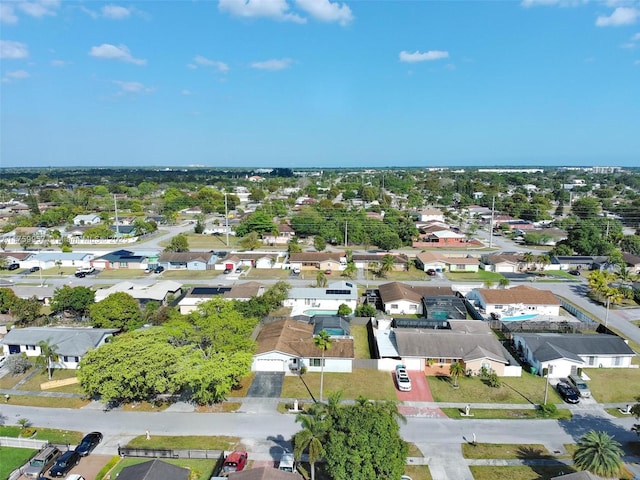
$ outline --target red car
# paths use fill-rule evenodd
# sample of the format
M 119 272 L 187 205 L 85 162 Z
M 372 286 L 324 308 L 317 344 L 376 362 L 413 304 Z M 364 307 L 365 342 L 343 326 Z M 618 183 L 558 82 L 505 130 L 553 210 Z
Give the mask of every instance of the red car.
M 241 471 L 245 468 L 248 458 L 248 453 L 245 451 L 234 451 L 228 455 L 225 460 L 222 467 L 222 473 L 227 474 L 231 472 Z

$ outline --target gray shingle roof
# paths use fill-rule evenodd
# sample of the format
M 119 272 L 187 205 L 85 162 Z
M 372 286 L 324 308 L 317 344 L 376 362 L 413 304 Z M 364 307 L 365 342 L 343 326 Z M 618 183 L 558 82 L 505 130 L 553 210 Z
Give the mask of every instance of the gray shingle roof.
M 575 359 L 581 361 L 579 356 L 592 355 L 634 355 L 634 352 L 623 339 L 614 335 L 598 334 L 571 334 L 549 333 L 536 333 L 532 334 L 518 334 L 526 342 L 538 361 L 546 361 L 561 358 Z
M 57 353 L 60 355 L 71 356 L 81 356 L 85 355 L 87 351 L 97 347 L 102 341 L 105 336 L 111 335 L 119 330 L 115 329 L 73 328 L 61 327 L 29 327 L 25 328 L 15 328 L 9 331 L 1 341 L 0 339 L 0 344 L 9 345 L 36 345 L 41 341 L 47 341 L 51 344 L 57 346 Z
M 154 460 L 123 468 L 118 476 L 118 480 L 187 480 L 190 474 L 190 470 L 186 468 L 176 466 L 155 458 Z

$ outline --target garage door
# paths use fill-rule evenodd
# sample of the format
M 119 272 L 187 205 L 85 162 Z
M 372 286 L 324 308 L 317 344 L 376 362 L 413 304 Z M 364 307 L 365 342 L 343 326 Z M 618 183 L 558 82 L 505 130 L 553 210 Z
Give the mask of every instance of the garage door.
M 500 266 L 497 268 L 497 272 L 502 273 L 514 273 L 515 271 L 515 266 Z
M 255 369 L 256 371 L 269 372 L 285 372 L 285 364 L 284 360 L 278 359 L 258 359 L 256 362 Z

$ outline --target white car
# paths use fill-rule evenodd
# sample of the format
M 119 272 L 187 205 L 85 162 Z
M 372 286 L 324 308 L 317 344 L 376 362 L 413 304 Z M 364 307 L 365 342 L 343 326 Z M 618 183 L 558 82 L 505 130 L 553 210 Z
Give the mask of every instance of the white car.
M 411 384 L 411 380 L 405 366 L 403 365 L 397 365 L 395 370 L 395 374 L 397 386 L 400 391 L 407 391 L 405 392 L 411 391 L 412 387 Z
M 76 474 L 71 474 L 67 476 L 65 480 L 85 480 L 85 479 L 82 475 Z

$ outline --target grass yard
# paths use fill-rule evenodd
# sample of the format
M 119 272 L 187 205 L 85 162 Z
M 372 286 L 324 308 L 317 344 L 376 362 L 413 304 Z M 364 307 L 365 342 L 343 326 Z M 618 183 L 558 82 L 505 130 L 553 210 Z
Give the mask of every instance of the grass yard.
M 82 439 L 83 433 L 74 431 L 54 429 L 38 427 L 30 427 L 35 429 L 36 433 L 32 438 L 39 440 L 47 440 L 52 443 L 67 444 L 77 444 Z M 0 426 L 0 436 L 15 437 L 19 437 L 22 430 L 21 426 Z
M 462 444 L 462 453 L 465 458 L 472 459 L 546 459 L 555 457 L 541 444 L 499 444 L 477 443 L 476 446 L 469 444 Z
M 23 374 L 19 375 L 15 375 L 8 374 L 1 378 L 0 379 L 0 389 L 11 389 L 19 382 L 25 378 L 25 377 L 33 372 L 33 366 Z
M 438 402 L 472 403 L 476 402 L 491 403 L 521 403 L 542 404 L 544 400 L 545 379 L 525 373 L 520 377 L 513 377 L 501 378 L 502 386 L 495 388 L 489 387 L 478 377 L 462 377 L 458 379 L 459 389 L 452 389 L 449 377 L 440 377 L 428 376 L 427 378 L 434 400 Z M 548 403 L 560 404 L 563 402 L 552 387 L 548 389 Z
M 500 279 L 504 278 L 500 273 L 490 272 L 483 270 L 478 270 L 478 272 L 445 272 L 445 275 L 450 281 L 481 282 L 491 281 L 497 284 Z
M 119 268 L 117 269 L 109 269 L 101 270 L 98 276 L 101 279 L 112 279 L 110 278 L 121 280 L 119 279 L 139 278 L 146 277 L 154 274 L 145 274 L 143 269 L 137 269 Z
M 42 371 L 32 376 L 29 380 L 19 387 L 19 390 L 32 391 L 41 391 L 41 384 L 49 381 L 46 370 L 42 370 Z M 77 377 L 77 371 L 68 369 L 52 369 L 52 381 Z M 67 385 L 55 388 L 47 389 L 48 392 L 60 392 L 82 394 L 84 393 L 82 389 L 78 383 L 75 384 Z
M 409 270 L 401 271 L 392 271 L 387 273 L 385 277 L 377 277 L 374 271 L 370 270 L 365 274 L 367 278 L 375 280 L 385 279 L 385 278 L 389 281 L 430 281 L 431 277 L 429 276 L 422 270 L 417 269 L 414 265 L 410 265 Z
M 429 470 L 429 466 L 407 465 L 405 468 L 405 474 L 409 476 L 414 480 L 433 480 Z
M 354 339 L 355 359 L 369 359 L 371 358 L 369 342 L 368 338 L 367 325 L 351 325 L 351 334 Z
M 640 369 L 614 368 L 596 368 L 594 369 L 584 369 L 584 373 L 591 379 L 588 383 L 591 392 L 595 399 L 601 403 L 613 403 L 620 402 L 635 403 L 636 399 L 640 394 Z M 636 388 L 632 388 L 635 384 Z
M 7 479 L 13 471 L 25 464 L 38 450 L 33 450 L 24 448 L 4 447 L 0 447 L 0 456 L 2 460 L 0 463 L 0 478 Z
M 472 419 L 470 420 L 483 419 L 539 419 L 570 419 L 572 416 L 571 411 L 567 409 L 558 409 L 555 415 L 547 417 L 541 417 L 537 409 L 481 409 L 473 408 L 471 411 L 474 417 L 465 417 L 460 415 L 461 409 L 455 408 L 440 408 L 449 418 L 463 420 Z
M 151 437 L 148 441 L 145 435 L 141 435 L 132 439 L 126 446 L 130 448 L 170 449 L 195 449 L 218 450 L 232 450 L 238 447 L 239 437 L 215 436 L 164 436 L 154 435 L 151 430 Z
M 354 369 L 352 373 L 324 373 L 324 397 L 330 392 L 343 391 L 343 399 L 354 399 L 360 396 L 373 400 L 397 400 L 394 384 L 390 379 L 388 372 L 360 369 Z M 298 376 L 286 376 L 284 380 L 282 397 L 289 398 L 307 399 L 311 398 L 303 383 Z M 318 399 L 321 373 L 306 373 L 302 378 L 309 387 L 314 396 Z
M 212 476 L 214 468 L 216 464 L 216 460 L 172 459 L 162 459 L 163 461 L 177 466 L 189 468 L 191 472 L 189 476 L 189 480 L 207 480 Z M 123 468 L 152 460 L 148 458 L 123 458 L 113 468 L 110 473 L 111 478 L 115 478 L 119 475 Z
M 271 279 L 280 280 L 287 280 L 290 276 L 290 271 L 281 269 L 260 269 L 252 268 L 247 275 L 243 274 L 241 278 L 251 280 Z M 310 278 L 311 280 L 315 280 L 315 276 Z
M 245 397 L 248 390 L 255 376 L 255 372 L 251 372 L 250 374 L 240 380 L 238 386 L 231 390 L 228 397 L 232 398 L 236 398 Z
M 469 466 L 475 480 L 545 480 L 563 474 L 574 473 L 576 470 L 569 466 L 562 465 L 556 466 L 506 466 L 502 467 L 486 466 Z
M 238 411 L 242 404 L 241 402 L 224 402 L 211 405 L 200 405 L 195 407 L 195 412 L 200 413 L 232 413 Z
M 15 395 L 11 395 L 9 403 L 17 405 L 54 408 L 70 408 L 77 409 L 86 406 L 89 402 L 89 400 L 82 398 L 55 397 L 41 396 Z

